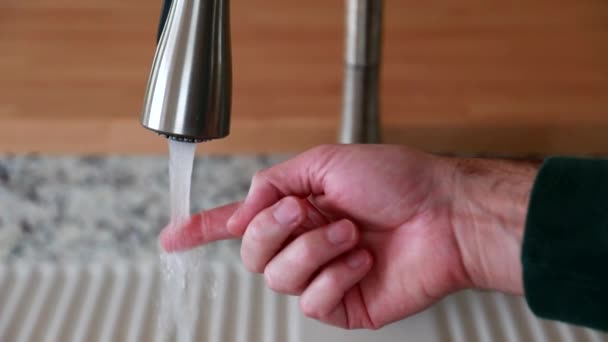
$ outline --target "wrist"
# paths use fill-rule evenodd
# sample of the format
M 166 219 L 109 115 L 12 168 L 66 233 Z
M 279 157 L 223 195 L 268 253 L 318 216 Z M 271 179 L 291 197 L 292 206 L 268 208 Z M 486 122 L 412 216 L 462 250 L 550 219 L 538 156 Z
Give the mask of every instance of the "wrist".
M 451 159 L 453 174 L 451 178 L 452 194 L 451 221 L 454 237 L 459 248 L 463 267 L 469 280 L 470 286 L 483 289 L 490 289 L 515 294 L 523 294 L 522 275 L 520 259 L 523 235 L 530 194 L 540 163 L 502 160 L 462 159 Z

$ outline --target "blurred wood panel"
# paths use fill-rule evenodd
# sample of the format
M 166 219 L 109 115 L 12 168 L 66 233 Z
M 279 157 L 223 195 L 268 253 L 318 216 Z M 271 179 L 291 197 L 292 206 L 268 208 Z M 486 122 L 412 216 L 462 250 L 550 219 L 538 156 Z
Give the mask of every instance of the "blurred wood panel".
M 386 26 L 382 88 L 382 114 L 385 142 L 406 144 L 437 152 L 515 155 L 543 153 L 608 153 L 608 11 L 608 2 L 601 0 L 474 0 L 442 1 L 386 0 Z M 158 153 L 166 150 L 164 140 L 139 127 L 138 118 L 153 53 L 161 0 L 1 0 L 0 5 L 0 152 L 103 153 Z M 343 29 L 343 1 L 309 1 L 249 0 L 233 1 L 234 101 L 232 137 L 205 145 L 201 152 L 292 152 L 335 140 L 339 119 L 342 73 Z

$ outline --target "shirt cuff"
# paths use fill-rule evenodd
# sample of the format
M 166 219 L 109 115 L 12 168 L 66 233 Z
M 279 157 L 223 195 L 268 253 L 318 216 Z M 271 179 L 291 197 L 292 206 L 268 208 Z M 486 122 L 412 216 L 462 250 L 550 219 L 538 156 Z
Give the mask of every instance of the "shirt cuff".
M 539 317 L 575 324 L 608 331 L 608 160 L 555 157 L 545 161 L 538 174 L 531 194 L 522 250 L 523 279 L 526 299 L 531 310 Z

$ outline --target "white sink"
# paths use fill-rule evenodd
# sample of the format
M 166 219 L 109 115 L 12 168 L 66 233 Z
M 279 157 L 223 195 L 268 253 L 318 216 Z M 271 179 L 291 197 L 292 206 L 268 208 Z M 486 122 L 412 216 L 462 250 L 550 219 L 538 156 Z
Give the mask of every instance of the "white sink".
M 215 279 L 214 296 L 208 296 L 205 291 L 199 291 L 201 307 L 196 341 L 238 342 L 295 342 L 320 341 L 379 342 L 414 341 L 418 342 L 455 341 L 535 341 L 608 342 L 608 336 L 589 330 L 538 320 L 530 313 L 522 299 L 497 294 L 465 292 L 452 296 L 425 312 L 377 331 L 346 331 L 329 327 L 303 317 L 298 308 L 297 299 L 276 295 L 265 288 L 260 277 L 250 275 L 237 266 L 222 264 L 209 264 L 192 285 L 205 290 L 208 279 Z M 26 341 L 158 341 L 156 313 L 159 291 L 159 273 L 156 263 L 138 264 L 119 263 L 110 265 L 40 265 L 16 264 L 0 266 L 0 342 Z

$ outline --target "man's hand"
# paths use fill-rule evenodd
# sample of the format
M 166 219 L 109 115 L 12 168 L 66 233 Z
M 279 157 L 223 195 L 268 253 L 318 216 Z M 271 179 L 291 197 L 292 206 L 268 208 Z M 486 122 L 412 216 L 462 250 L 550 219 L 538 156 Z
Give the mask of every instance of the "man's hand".
M 248 195 L 243 203 L 235 203 L 195 215 L 189 223 L 178 229 L 164 229 L 160 241 L 167 251 L 177 251 L 222 239 L 242 237 L 241 257 L 248 271 L 263 273 L 268 286 L 277 292 L 300 296 L 301 307 L 306 315 L 330 324 L 346 328 L 377 328 L 421 311 L 448 294 L 463 288 L 482 287 L 492 283 L 490 267 L 501 269 L 518 264 L 517 234 L 486 233 L 494 220 L 485 216 L 493 213 L 483 210 L 484 204 L 497 202 L 483 196 L 501 196 L 491 182 L 480 180 L 481 189 L 472 189 L 471 177 L 491 177 L 491 170 L 482 175 L 471 170 L 484 165 L 482 161 L 452 159 L 433 156 L 402 147 L 377 145 L 345 145 L 318 147 L 290 160 L 259 173 L 254 178 Z M 498 256 L 488 255 L 482 239 L 491 237 L 491 246 L 502 245 L 501 234 L 510 240 L 503 242 L 510 246 Z M 504 199 L 505 210 L 524 216 L 527 196 L 523 194 L 523 211 L 509 208 L 522 206 Z M 523 223 L 523 219 L 514 218 L 503 225 Z M 521 284 L 517 285 L 505 291 L 521 292 Z M 522 271 L 515 266 L 516 270 L 504 270 L 508 275 Z M 529 193 L 532 179 L 522 187 Z M 503 263 L 502 257 L 513 259 Z

